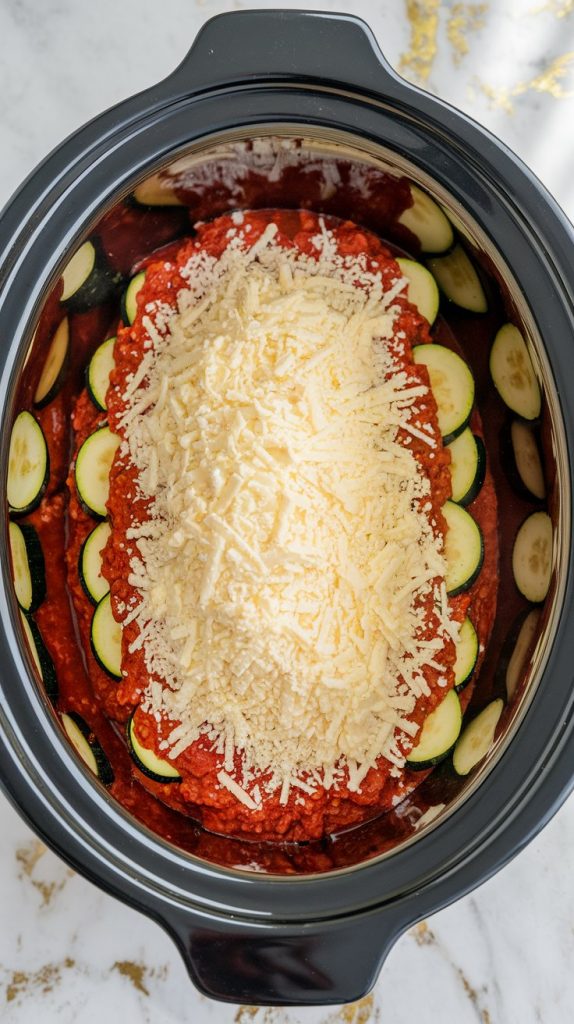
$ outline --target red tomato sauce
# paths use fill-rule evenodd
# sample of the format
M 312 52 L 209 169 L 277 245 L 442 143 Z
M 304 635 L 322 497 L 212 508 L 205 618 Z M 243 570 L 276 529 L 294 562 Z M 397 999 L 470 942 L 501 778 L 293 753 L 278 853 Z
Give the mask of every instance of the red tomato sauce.
M 69 523 L 66 544 L 67 581 L 75 612 L 84 661 L 80 671 L 71 615 L 61 615 L 67 598 L 61 565 L 55 566 L 48 582 L 48 599 L 39 611 L 51 636 L 58 618 L 67 620 L 58 643 L 58 672 L 67 665 L 61 689 L 73 708 L 84 713 L 110 757 L 116 777 L 110 791 L 118 800 L 166 837 L 173 835 L 173 819 L 166 813 L 166 806 L 184 815 L 213 832 L 260 840 L 308 840 L 341 831 L 385 812 L 414 789 L 429 773 L 403 769 L 398 776 L 392 775 L 390 763 L 381 758 L 363 781 L 359 792 L 319 789 L 310 796 L 292 793 L 286 805 L 280 805 L 278 794 L 271 794 L 257 811 L 249 810 L 216 781 L 222 759 L 199 738 L 174 761 L 183 781 L 167 784 L 155 782 L 139 772 L 129 757 L 120 727 L 138 707 L 148 679 L 143 651 L 127 651 L 138 632 L 135 622 L 123 629 L 123 680 L 114 680 L 97 664 L 90 647 L 90 627 L 93 609 L 78 576 L 78 559 L 83 542 L 96 523 L 78 502 L 72 462 L 69 477 Z M 477 676 L 494 620 L 497 588 L 497 504 L 492 476 L 488 467 L 484 484 L 470 511 L 483 532 L 485 557 L 482 570 L 473 587 L 450 603 L 454 616 L 461 621 L 469 614 L 477 631 L 480 648 Z M 146 507 L 135 500 L 135 470 L 116 457 L 111 475 L 108 507 L 113 532 L 104 554 L 104 574 L 111 584 L 112 604 L 116 611 L 133 597 L 135 590 L 128 584 L 130 548 L 125 532 L 135 517 L 146 519 Z M 138 297 L 139 309 L 156 298 L 173 305 L 177 291 L 186 286 L 180 272 L 198 246 L 217 258 L 224 251 L 233 222 L 228 216 L 200 227 L 196 238 L 169 250 L 169 256 L 148 263 L 145 285 Z M 440 509 L 450 495 L 449 454 L 440 441 L 436 406 L 431 390 L 417 405 L 417 425 L 429 425 L 437 442 L 434 459 L 428 446 L 414 437 L 402 435 L 431 483 L 432 512 L 438 533 L 446 529 Z M 318 231 L 318 216 L 306 211 L 262 211 L 245 216 L 252 228 L 248 238 L 254 242 L 272 219 L 279 227 L 276 243 L 315 256 L 311 239 Z M 121 396 L 127 376 L 139 366 L 147 334 L 138 315 L 133 326 L 119 329 L 115 352 L 116 367 L 108 394 L 110 427 L 122 433 L 117 424 L 124 408 Z M 400 272 L 394 258 L 377 237 L 348 222 L 329 223 L 340 254 L 365 252 L 380 272 L 388 288 Z M 431 341 L 427 323 L 405 299 L 399 296 L 395 303 L 401 308 L 394 327 L 406 335 L 404 354 L 394 353 L 411 380 L 428 384 L 427 369 L 412 362 L 411 346 Z M 438 685 L 439 672 L 429 666 L 424 671 L 431 693 L 419 700 L 410 718 L 420 725 L 453 685 L 454 644 L 448 643 L 437 658 L 449 683 L 446 688 Z M 43 545 L 56 543 L 64 529 L 64 496 L 61 492 L 44 501 L 36 514 Z M 87 436 L 106 421 L 84 390 L 75 404 L 73 418 L 75 452 Z M 137 736 L 144 745 L 163 757 L 159 744 L 168 727 L 158 727 L 154 719 L 138 709 L 135 721 Z M 50 445 L 66 459 L 67 431 L 55 409 L 42 425 Z M 424 605 L 427 638 L 436 634 L 437 621 L 430 596 Z M 460 696 L 464 710 L 472 696 L 472 682 Z M 476 408 L 471 423 L 474 433 L 483 435 Z M 405 741 L 404 754 L 413 743 Z

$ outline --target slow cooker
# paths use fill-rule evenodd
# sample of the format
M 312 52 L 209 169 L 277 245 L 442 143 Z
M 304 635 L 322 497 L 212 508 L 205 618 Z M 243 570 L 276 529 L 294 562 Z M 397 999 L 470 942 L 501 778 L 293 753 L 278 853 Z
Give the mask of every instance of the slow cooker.
M 357 18 L 300 11 L 251 11 L 217 16 L 205 25 L 183 63 L 164 81 L 98 117 L 59 146 L 22 185 L 0 218 L 1 423 L 0 471 L 5 494 L 11 427 L 22 406 L 22 382 L 35 357 L 35 336 L 49 294 L 87 238 L 112 251 L 114 224 L 122 222 L 121 210 L 145 209 L 155 246 L 189 232 L 193 224 L 245 203 L 245 175 L 251 174 L 250 206 L 311 206 L 391 236 L 393 182 L 424 191 L 452 228 L 452 237 L 473 259 L 489 300 L 484 310 L 453 310 L 451 320 L 473 367 L 500 507 L 500 584 L 496 623 L 475 695 L 478 709 L 507 686 L 509 660 L 519 674 L 492 747 L 473 773 L 458 779 L 443 765 L 391 814 L 340 836 L 279 850 L 206 834 L 197 826 L 188 844 L 163 840 L 114 801 L 71 749 L 31 658 L 14 593 L 8 547 L 8 504 L 1 503 L 0 780 L 9 799 L 37 834 L 69 864 L 102 888 L 157 921 L 174 940 L 198 989 L 212 998 L 239 1003 L 284 1005 L 340 1003 L 357 999 L 370 990 L 392 944 L 409 926 L 472 889 L 499 869 L 539 831 L 566 798 L 574 779 L 573 695 L 574 635 L 568 623 L 572 600 L 571 522 L 574 409 L 571 356 L 574 248 L 571 226 L 541 184 L 502 144 L 462 114 L 401 80 L 388 66 L 367 26 Z M 488 371 L 488 353 L 496 328 L 507 318 L 520 326 L 544 398 L 540 432 L 553 537 L 552 579 L 517 669 L 515 624 L 526 611 L 515 593 L 511 568 L 512 544 L 519 522 L 539 505 L 515 492 L 505 470 L 506 420 Z M 421 239 L 395 225 L 394 244 L 421 258 Z M 125 278 L 139 254 L 126 245 L 112 286 Z

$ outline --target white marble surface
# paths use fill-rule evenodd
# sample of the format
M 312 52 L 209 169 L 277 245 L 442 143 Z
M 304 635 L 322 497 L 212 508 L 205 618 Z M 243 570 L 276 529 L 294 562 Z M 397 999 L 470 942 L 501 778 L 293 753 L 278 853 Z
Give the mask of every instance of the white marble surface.
M 567 803 L 543 834 L 506 869 L 474 893 L 403 937 L 392 952 L 372 998 L 360 1006 L 342 1011 L 241 1011 L 209 1002 L 195 993 L 170 942 L 159 928 L 106 896 L 67 869 L 41 845 L 0 796 L 0 1020 L 5 1024 L 93 1024 L 125 1020 L 133 1024 L 181 1024 L 254 1020 L 255 1024 L 346 1021 L 362 1024 L 380 1019 L 381 1024 L 566 1024 L 573 1019 L 574 881 L 570 867 L 574 836 L 574 799 Z M 491 0 L 490 4 L 441 3 L 437 0 L 349 0 L 348 10 L 369 20 L 389 60 L 408 74 L 487 125 L 528 162 L 570 214 L 574 217 L 574 0 Z M 165 0 L 160 4 L 126 0 L 0 0 L 0 204 L 42 156 L 71 131 L 104 108 L 164 76 L 179 62 L 202 22 L 214 13 L 247 7 L 302 6 L 301 1 L 285 4 Z M 419 13 L 419 43 L 426 24 L 426 46 L 411 54 L 414 34 L 407 12 Z M 328 12 L 345 6 L 337 0 L 309 5 Z M 461 43 L 456 34 L 467 21 L 476 22 Z

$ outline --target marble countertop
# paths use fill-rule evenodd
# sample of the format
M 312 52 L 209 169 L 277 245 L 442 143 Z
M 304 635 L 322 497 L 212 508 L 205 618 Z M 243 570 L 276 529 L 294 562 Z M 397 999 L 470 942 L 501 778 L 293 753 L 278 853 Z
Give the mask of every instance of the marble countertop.
M 141 1024 L 188 1024 L 200 1022 L 255 1024 L 363 1024 L 379 1021 L 383 1024 L 527 1024 L 564 1024 L 571 1020 L 574 997 L 574 880 L 569 868 L 574 840 L 574 797 L 569 801 L 537 840 L 498 875 L 474 893 L 405 934 L 392 951 L 373 994 L 358 1004 L 341 1009 L 283 1011 L 225 1006 L 209 1002 L 194 991 L 172 943 L 157 926 L 103 894 L 67 868 L 43 846 L 0 795 L 0 1018 L 4 1024 L 99 1024 L 103 1019 Z M 346 9 L 368 19 L 388 59 L 410 79 L 458 106 L 494 131 L 532 167 L 570 216 L 574 218 L 574 0 L 494 0 L 480 4 L 432 0 L 329 1 L 307 5 L 324 11 Z M 164 77 L 180 61 L 202 23 L 212 15 L 231 9 L 302 6 L 301 1 L 283 4 L 177 0 L 142 5 L 141 0 L 2 0 L 0 7 L 0 206 L 40 159 L 74 129 L 106 107 Z

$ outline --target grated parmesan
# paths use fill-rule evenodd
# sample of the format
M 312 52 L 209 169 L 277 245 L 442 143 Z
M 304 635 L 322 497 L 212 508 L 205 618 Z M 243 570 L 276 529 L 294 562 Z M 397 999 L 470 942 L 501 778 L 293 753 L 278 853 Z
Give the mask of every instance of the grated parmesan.
M 140 632 L 131 649 L 142 647 L 151 681 L 143 697 L 143 709 L 174 724 L 164 745 L 172 759 L 205 734 L 222 754 L 219 783 L 249 809 L 257 810 L 264 792 L 280 791 L 280 803 L 286 803 L 292 787 L 311 794 L 318 785 L 336 786 L 343 771 L 349 789 L 356 790 L 380 756 L 397 768 L 405 764 L 400 742 L 419 730 L 409 719 L 419 696 L 430 693 L 424 670 L 457 630 L 445 598 L 442 543 L 421 506 L 431 487 L 410 450 L 396 440 L 400 428 L 434 446 L 435 440 L 410 422 L 425 388 L 413 385 L 392 357 L 397 296 L 406 285 L 400 278 L 385 292 L 380 274 L 362 257 L 342 257 L 325 225 L 315 239 L 316 259 L 277 245 L 273 222 L 251 247 L 237 215 L 232 239 L 218 261 L 198 248 L 182 273 L 188 284 L 170 307 L 148 303 L 142 323 L 150 341 L 138 370 L 126 385 L 118 429 L 137 474 L 140 501 L 146 502 L 148 522 L 136 517 L 127 535 L 134 541 L 130 580 L 140 601 L 126 613 L 125 623 L 135 621 Z M 438 631 L 432 642 L 420 639 L 426 622 L 418 598 L 435 590 Z

